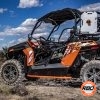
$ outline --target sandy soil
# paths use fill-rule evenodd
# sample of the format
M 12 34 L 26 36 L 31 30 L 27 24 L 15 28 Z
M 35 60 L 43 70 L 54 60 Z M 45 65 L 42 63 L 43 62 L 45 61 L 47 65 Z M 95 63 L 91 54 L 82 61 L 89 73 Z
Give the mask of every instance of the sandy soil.
M 12 94 L 8 95 L 4 95 L 0 94 L 0 100 L 100 100 L 100 94 L 96 93 L 94 96 L 90 97 L 84 97 L 81 93 L 80 88 L 76 88 L 70 87 L 71 88 L 67 87 L 57 87 L 49 86 L 51 87 L 47 86 L 33 86 L 30 85 L 26 86 L 26 87 L 29 93 L 27 96 L 21 96 L 23 97 L 16 95 L 10 95 Z

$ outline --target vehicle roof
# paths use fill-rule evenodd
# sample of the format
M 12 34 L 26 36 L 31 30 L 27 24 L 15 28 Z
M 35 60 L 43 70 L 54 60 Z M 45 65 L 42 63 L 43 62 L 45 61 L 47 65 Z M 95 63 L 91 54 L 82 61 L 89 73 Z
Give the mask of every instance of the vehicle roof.
M 52 23 L 53 25 L 57 25 L 55 24 L 59 25 L 65 21 L 75 19 L 75 17 L 78 18 L 80 17 L 81 13 L 80 11 L 75 9 L 69 8 L 63 8 L 65 9 L 54 11 L 53 11 L 45 15 L 38 20 L 41 21 L 45 21 L 47 23 Z

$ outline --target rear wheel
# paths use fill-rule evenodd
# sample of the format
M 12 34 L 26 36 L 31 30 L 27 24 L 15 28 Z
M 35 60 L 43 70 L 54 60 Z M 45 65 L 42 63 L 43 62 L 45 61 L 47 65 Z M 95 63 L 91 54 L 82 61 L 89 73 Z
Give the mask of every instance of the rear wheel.
M 22 83 L 22 81 L 24 78 L 24 73 L 23 72 L 21 63 L 19 61 L 12 59 L 14 60 L 9 60 L 5 61 L 1 67 L 0 72 L 0 77 L 3 82 L 8 85 L 12 85 L 19 84 L 21 81 Z
M 95 83 L 97 85 L 99 85 L 100 83 L 100 61 L 96 60 L 93 60 L 85 64 L 84 65 L 81 70 L 80 74 L 82 81 L 82 82 L 87 81 L 91 81 Z

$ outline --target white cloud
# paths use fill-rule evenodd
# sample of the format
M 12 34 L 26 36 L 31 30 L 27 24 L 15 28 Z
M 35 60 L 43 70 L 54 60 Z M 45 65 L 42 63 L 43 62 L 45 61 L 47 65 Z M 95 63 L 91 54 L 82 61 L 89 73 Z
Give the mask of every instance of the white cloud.
M 11 36 L 16 35 L 28 35 L 32 30 L 34 26 L 37 21 L 37 19 L 36 18 L 32 19 L 34 18 L 29 18 L 27 19 L 23 22 L 17 27 L 13 27 L 7 26 L 4 30 L 0 32 L 0 36 L 10 36 L 13 35 Z M 48 25 L 47 25 L 43 23 L 40 27 L 36 29 L 35 34 L 36 32 L 36 36 L 39 36 L 39 33 L 41 37 L 42 33 L 44 36 L 47 32 L 47 28 L 49 28 Z M 51 31 L 50 29 L 49 31 Z
M 35 24 L 37 19 L 29 18 L 27 19 L 19 25 L 19 26 L 14 28 L 14 27 L 7 26 L 1 33 L 0 31 L 0 35 L 3 36 L 16 35 L 25 34 L 30 33 L 32 29 Z
M 37 19 L 36 18 L 32 19 L 34 18 L 29 18 L 27 19 L 23 22 L 22 22 L 21 26 L 26 27 L 30 27 L 34 25 L 36 23 Z
M 16 41 L 14 40 L 12 40 L 8 43 L 11 44 L 12 44 Z
M 3 13 L 7 11 L 9 9 L 5 8 L 0 8 L 0 13 Z
M 1 38 L 0 37 L 0 41 L 3 41 L 5 39 Z
M 33 7 L 42 6 L 44 4 L 40 4 L 39 0 L 20 0 L 18 8 L 29 8 Z
M 2 31 L 0 33 L 0 37 L 6 37 L 6 39 L 10 37 L 11 36 L 12 37 L 17 35 L 19 38 L 14 40 L 10 40 L 9 42 L 8 39 L 6 44 L 3 44 L 3 46 L 9 46 L 17 44 L 26 40 L 27 40 L 27 36 L 29 32 L 30 33 L 32 30 L 37 20 L 36 18 L 32 19 L 34 18 L 29 18 L 27 19 L 21 23 L 18 27 L 14 27 L 6 26 L 6 28 Z M 47 34 L 48 34 L 46 30 L 46 25 L 43 24 L 42 26 L 38 28 L 35 35 L 34 36 L 34 37 L 45 36 Z M 3 40 L 1 39 L 0 39 L 1 41 Z M 6 41 L 5 39 L 4 41 Z
M 91 4 L 83 6 L 80 8 L 78 9 L 81 11 L 100 11 L 100 3 L 93 3 L 95 4 Z
M 39 33 L 32 35 L 36 38 L 40 36 L 45 36 L 49 33 L 47 32 L 42 32 L 44 33 Z
M 27 40 L 27 38 L 19 38 L 18 41 L 18 43 L 23 42 Z

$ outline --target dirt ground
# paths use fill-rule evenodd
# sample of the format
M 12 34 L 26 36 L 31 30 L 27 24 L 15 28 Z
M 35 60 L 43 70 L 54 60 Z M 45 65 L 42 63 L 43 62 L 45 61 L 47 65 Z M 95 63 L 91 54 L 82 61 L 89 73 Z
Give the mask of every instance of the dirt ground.
M 22 96 L 14 95 L 9 94 L 11 95 L 4 95 L 0 94 L 0 100 L 100 100 L 100 94 L 97 94 L 97 93 L 92 97 L 85 97 L 81 94 L 80 89 L 81 88 L 73 88 L 69 87 L 71 88 L 65 87 L 55 87 L 41 86 L 29 86 L 31 85 L 27 86 L 27 87 L 29 94 L 29 95 L 21 97 Z
M 100 95 L 96 94 L 96 95 L 90 98 L 87 98 L 83 96 L 82 95 L 80 91 L 80 88 L 73 88 L 69 87 L 71 88 L 65 87 L 44 87 L 46 86 L 40 87 L 42 86 L 32 87 L 29 86 L 27 87 L 32 95 L 33 92 L 34 96 L 35 96 L 40 100 L 90 100 L 88 99 L 93 100 L 99 100 L 100 99 Z

